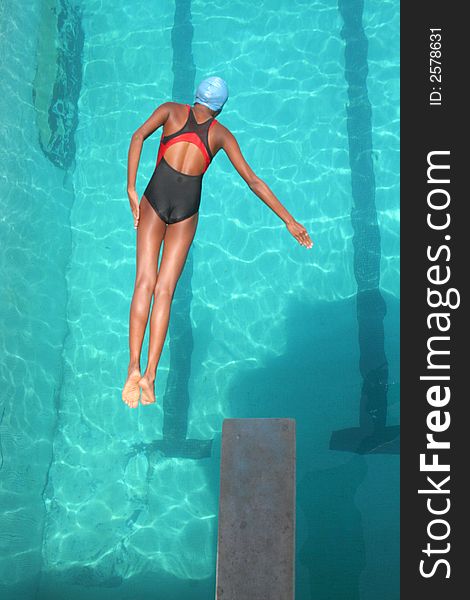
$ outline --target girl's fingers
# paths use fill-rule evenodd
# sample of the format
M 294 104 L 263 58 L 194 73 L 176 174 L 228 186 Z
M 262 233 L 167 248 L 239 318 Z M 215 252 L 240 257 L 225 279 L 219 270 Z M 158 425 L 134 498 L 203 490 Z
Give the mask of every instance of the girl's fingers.
M 312 247 L 313 243 L 305 227 L 297 223 L 294 227 L 290 230 L 292 234 L 299 243 L 300 244 L 308 248 Z M 294 229 L 294 231 L 291 230 Z
M 308 248 L 309 246 L 310 248 L 313 244 L 308 234 L 306 233 L 299 235 L 299 240 L 301 244 Z
M 137 207 L 132 211 L 134 218 L 135 221 L 138 221 L 140 216 L 140 207 Z

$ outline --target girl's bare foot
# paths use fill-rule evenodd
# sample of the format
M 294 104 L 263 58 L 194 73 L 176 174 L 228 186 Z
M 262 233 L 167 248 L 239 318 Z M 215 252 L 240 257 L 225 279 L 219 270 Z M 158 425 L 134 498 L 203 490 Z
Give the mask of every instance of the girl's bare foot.
M 128 377 L 123 388 L 122 395 L 122 400 L 132 408 L 136 408 L 138 405 L 140 394 L 139 380 L 141 379 L 141 374 L 139 369 L 135 368 L 128 371 Z
M 142 390 L 141 405 L 147 405 L 155 402 L 154 383 L 154 379 L 150 379 L 146 374 L 139 380 L 138 384 Z

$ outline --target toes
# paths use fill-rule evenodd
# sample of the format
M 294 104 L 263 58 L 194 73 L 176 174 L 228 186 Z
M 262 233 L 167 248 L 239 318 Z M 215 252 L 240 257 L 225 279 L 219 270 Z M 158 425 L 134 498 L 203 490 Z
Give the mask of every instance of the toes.
M 127 399 L 127 398 L 123 401 L 131 408 L 137 408 L 138 404 L 138 399 Z
M 132 408 L 136 408 L 138 404 L 140 394 L 140 390 L 138 386 L 136 381 L 129 380 L 125 384 L 121 394 L 122 399 L 128 406 Z
M 151 396 L 148 394 L 143 394 L 141 399 L 141 403 L 144 405 L 147 405 L 155 403 L 155 398 Z
M 142 395 L 140 401 L 142 405 L 147 405 L 155 403 L 155 398 L 153 393 L 154 384 L 149 382 L 145 377 L 142 377 L 138 383 L 142 391 Z
M 145 405 L 154 403 L 155 401 L 155 399 L 146 395 L 142 397 L 141 402 L 141 403 Z

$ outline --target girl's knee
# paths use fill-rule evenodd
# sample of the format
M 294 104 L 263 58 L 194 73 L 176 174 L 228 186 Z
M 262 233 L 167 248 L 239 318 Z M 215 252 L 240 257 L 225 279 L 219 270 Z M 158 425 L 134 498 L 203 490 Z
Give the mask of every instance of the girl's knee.
M 171 300 L 174 294 L 175 288 L 176 286 L 171 282 L 162 282 L 158 280 L 154 288 L 154 297 L 157 298 L 157 296 L 163 298 L 167 297 Z
M 146 275 L 141 277 L 136 280 L 135 289 L 140 291 L 144 291 L 150 295 L 153 293 L 155 287 L 156 281 L 156 277 Z

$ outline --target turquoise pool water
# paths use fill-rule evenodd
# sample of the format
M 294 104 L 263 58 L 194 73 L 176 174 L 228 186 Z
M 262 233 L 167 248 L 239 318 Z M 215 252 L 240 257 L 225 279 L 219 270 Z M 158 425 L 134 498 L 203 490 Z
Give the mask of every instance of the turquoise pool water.
M 296 600 L 396 600 L 399 596 L 399 458 L 395 450 L 362 454 L 350 449 L 329 449 L 333 432 L 359 426 L 362 379 L 359 360 L 374 344 L 372 327 L 359 346 L 356 301 L 358 273 L 368 269 L 353 242 L 351 132 L 347 122 L 348 90 L 347 69 L 364 67 L 354 45 L 357 31 L 343 30 L 346 17 L 360 17 L 368 47 L 366 91 L 370 102 L 372 143 L 373 191 L 381 242 L 379 255 L 364 218 L 362 242 L 380 268 L 380 293 L 386 304 L 384 348 L 388 363 L 387 426 L 399 423 L 399 3 L 375 0 L 337 2 L 269 0 L 260 6 L 243 0 L 163 0 L 159 2 L 38 0 L 23 5 L 6 0 L 0 9 L 1 142 L 1 268 L 0 546 L 0 592 L 3 598 L 50 600 L 56 598 L 198 600 L 214 598 L 220 437 L 224 417 L 294 417 L 298 423 Z M 297 245 L 280 220 L 252 194 L 224 154 L 219 153 L 205 176 L 198 230 L 176 293 L 169 332 L 157 375 L 157 405 L 131 411 L 119 398 L 127 367 L 128 314 L 135 273 L 135 233 L 126 195 L 126 164 L 130 135 L 163 100 L 191 102 L 198 80 L 213 73 L 228 80 L 231 97 L 219 118 L 236 136 L 250 165 L 311 234 L 315 244 L 311 251 Z M 160 133 L 156 132 L 144 145 L 136 186 L 141 195 L 153 170 Z M 349 68 L 344 59 L 347 44 L 353 54 Z

